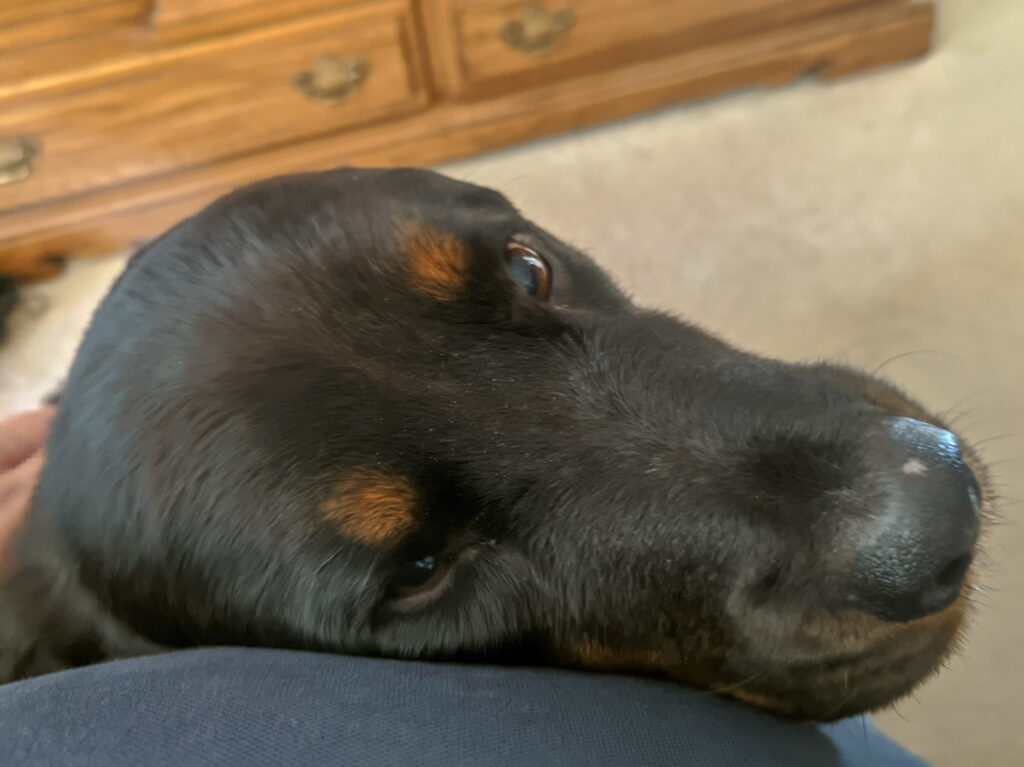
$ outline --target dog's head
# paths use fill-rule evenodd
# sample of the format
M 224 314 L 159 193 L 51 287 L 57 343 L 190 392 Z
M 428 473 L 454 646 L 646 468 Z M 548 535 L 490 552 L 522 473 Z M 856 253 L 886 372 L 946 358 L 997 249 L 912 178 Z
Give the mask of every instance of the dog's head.
M 502 657 L 669 676 L 802 718 L 831 719 L 887 704 L 936 669 L 955 641 L 964 617 L 969 568 L 988 491 L 976 457 L 934 417 L 883 381 L 837 366 L 785 364 L 744 353 L 677 319 L 635 306 L 592 261 L 524 218 L 498 193 L 418 170 L 347 170 L 273 180 L 236 193 L 171 231 L 136 258 L 97 313 L 70 375 L 34 511 L 57 521 L 87 585 L 109 612 L 150 639 L 168 645 L 238 642 L 410 657 Z

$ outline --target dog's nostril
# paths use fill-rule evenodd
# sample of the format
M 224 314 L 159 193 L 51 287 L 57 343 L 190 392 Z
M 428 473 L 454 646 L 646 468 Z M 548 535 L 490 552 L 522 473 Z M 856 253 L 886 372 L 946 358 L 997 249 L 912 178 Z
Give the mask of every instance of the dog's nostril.
M 936 586 L 941 589 L 954 588 L 959 589 L 965 577 L 967 571 L 973 559 L 970 554 L 963 554 L 952 561 L 941 571 L 936 579 Z
M 854 575 L 850 603 L 884 620 L 902 622 L 913 620 L 942 610 L 954 602 L 961 590 L 973 558 L 971 551 L 961 548 L 951 554 L 947 553 L 950 546 L 973 546 L 975 532 L 964 528 L 959 532 L 942 531 L 937 533 L 919 529 L 885 536 L 860 555 Z
M 850 600 L 856 606 L 885 620 L 909 621 L 944 609 L 958 597 L 971 563 L 978 530 L 981 492 L 976 479 L 965 463 L 954 434 L 913 419 L 892 419 L 866 440 L 865 454 L 873 484 L 880 489 L 879 509 L 858 529 L 859 551 L 852 577 Z

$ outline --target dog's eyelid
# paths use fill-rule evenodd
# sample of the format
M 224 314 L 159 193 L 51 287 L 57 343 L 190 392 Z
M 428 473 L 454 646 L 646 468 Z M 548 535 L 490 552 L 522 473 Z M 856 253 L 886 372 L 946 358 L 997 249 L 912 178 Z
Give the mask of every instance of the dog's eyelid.
M 553 268 L 558 260 L 556 255 L 548 245 L 538 237 L 530 233 L 513 234 L 506 244 L 506 253 L 516 250 L 523 250 L 534 253 L 548 264 L 549 268 Z
M 551 273 L 553 283 L 564 284 L 570 277 L 568 265 L 562 255 L 557 241 L 553 242 L 535 233 L 529 232 L 521 232 L 510 236 L 506 244 L 506 254 L 514 247 L 524 248 L 535 253 L 546 262 Z
M 456 570 L 477 558 L 482 548 L 492 548 L 497 545 L 497 541 L 492 539 L 484 541 L 477 541 L 458 546 L 450 546 L 440 553 L 419 558 L 416 562 L 409 560 L 403 563 L 403 568 L 429 558 L 437 569 L 418 587 L 404 589 L 396 587 L 394 582 L 386 600 L 387 608 L 396 612 L 410 612 L 430 605 L 443 597 L 451 588 L 456 577 Z
M 513 233 L 508 241 L 508 246 L 518 245 L 532 249 L 537 249 L 541 247 L 541 245 L 537 237 L 528 232 Z

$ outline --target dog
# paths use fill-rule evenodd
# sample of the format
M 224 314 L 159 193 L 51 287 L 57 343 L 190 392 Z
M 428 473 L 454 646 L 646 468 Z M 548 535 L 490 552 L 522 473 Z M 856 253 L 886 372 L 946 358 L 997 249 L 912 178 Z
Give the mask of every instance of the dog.
M 164 234 L 134 257 L 95 313 L 66 381 L 33 507 L 18 533 L 0 595 L 0 679 L 8 680 L 109 659 L 200 645 L 252 645 L 378 656 L 544 664 L 666 677 L 743 700 L 785 717 L 825 721 L 883 707 L 914 689 L 956 648 L 969 612 L 974 558 L 993 494 L 980 458 L 936 416 L 879 378 L 833 364 L 790 364 L 744 353 L 685 321 L 636 306 L 592 260 L 523 217 L 500 193 L 419 169 L 345 169 L 271 179 L 230 194 Z

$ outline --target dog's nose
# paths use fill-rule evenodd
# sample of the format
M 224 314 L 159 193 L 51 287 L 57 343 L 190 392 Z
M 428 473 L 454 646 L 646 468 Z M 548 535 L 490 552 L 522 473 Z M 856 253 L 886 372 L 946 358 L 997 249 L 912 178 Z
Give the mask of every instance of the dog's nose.
M 943 429 L 911 418 L 891 418 L 869 437 L 865 446 L 868 465 L 882 498 L 861 534 L 849 602 L 883 620 L 905 622 L 940 611 L 954 601 L 961 590 L 973 553 L 978 532 L 981 493 L 977 480 L 966 463 L 955 435 Z

